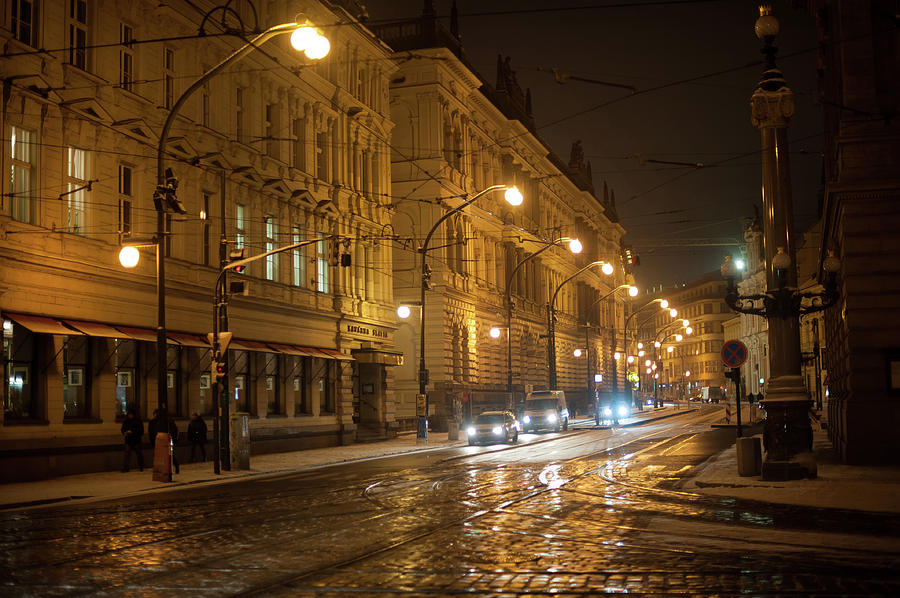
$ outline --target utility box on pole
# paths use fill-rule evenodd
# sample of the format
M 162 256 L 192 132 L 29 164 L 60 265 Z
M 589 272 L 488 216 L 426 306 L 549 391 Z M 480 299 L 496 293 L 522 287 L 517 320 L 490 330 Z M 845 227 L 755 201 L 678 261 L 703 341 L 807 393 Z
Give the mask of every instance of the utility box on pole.
M 239 412 L 231 415 L 230 436 L 230 453 L 231 468 L 234 470 L 250 470 L 250 442 L 249 413 Z

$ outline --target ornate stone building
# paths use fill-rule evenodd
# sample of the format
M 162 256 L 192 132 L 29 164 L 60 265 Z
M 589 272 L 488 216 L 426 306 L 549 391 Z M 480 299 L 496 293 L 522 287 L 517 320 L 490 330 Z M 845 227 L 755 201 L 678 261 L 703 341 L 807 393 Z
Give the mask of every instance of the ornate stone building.
M 394 249 L 394 294 L 399 302 L 418 302 L 422 277 L 420 248 L 428 232 L 447 212 L 494 184 L 516 184 L 525 198 L 518 208 L 505 204 L 501 193 L 487 194 L 436 228 L 427 250 L 429 284 L 423 313 L 415 308 L 397 332 L 397 344 L 406 357 L 405 365 L 396 369 L 397 416 L 414 418 L 422 319 L 426 324 L 425 355 L 429 381 L 427 387 L 435 425 L 439 430 L 447 418 L 464 417 L 488 408 L 514 407 L 529 389 L 549 386 L 548 301 L 559 285 L 593 259 L 615 263 L 615 274 L 606 277 L 596 267 L 561 287 L 556 302 L 557 386 L 584 403 L 595 388 L 591 374 L 612 367 L 608 331 L 623 314 L 611 312 L 612 301 L 596 306 L 597 300 L 625 281 L 619 254 L 622 234 L 609 193 L 598 199 L 579 144 L 575 145 L 568 163 L 558 157 L 535 135 L 530 93 L 521 89 L 507 59 L 498 57 L 496 80 L 488 82 L 468 64 L 456 31 L 443 29 L 428 2 L 420 19 L 376 28 L 377 33 L 403 57 L 412 54 L 416 60 L 402 60 L 391 82 L 392 119 L 395 123 L 392 158 L 393 230 L 398 239 Z M 580 256 L 570 254 L 563 245 L 542 251 L 547 245 L 564 237 L 579 238 L 585 248 Z M 590 343 L 590 359 L 573 357 L 574 348 L 585 348 Z M 514 305 L 507 328 L 506 282 Z M 585 335 L 585 323 L 601 327 L 601 334 Z M 502 327 L 500 338 L 489 336 L 492 327 Z M 507 346 L 512 348 L 508 367 Z
M 211 2 L 3 0 L 2 27 L 4 85 L 0 166 L 4 171 L 0 234 L 0 309 L 3 321 L 3 411 L 0 429 L 3 480 L 118 467 L 121 461 L 119 424 L 128 408 L 149 419 L 157 402 L 155 248 L 142 249 L 144 261 L 133 270 L 123 270 L 116 258 L 121 244 L 148 238 L 156 232 L 156 146 L 163 121 L 187 86 L 245 42 L 236 34 L 292 22 L 301 11 L 330 38 L 331 54 L 317 63 L 291 49 L 286 35 L 276 37 L 208 81 L 182 106 L 163 156 L 179 180 L 177 194 L 188 213 L 165 215 L 167 337 L 167 396 L 170 414 L 183 423 L 192 412 L 214 413 L 210 384 L 210 352 L 204 335 L 212 329 L 213 293 L 223 243 L 252 255 L 308 240 L 311 244 L 249 264 L 244 276 L 248 291 L 231 296 L 228 321 L 235 337 L 229 355 L 229 410 L 249 412 L 253 452 L 352 442 L 359 423 L 370 436 L 390 432 L 394 418 L 390 364 L 400 361 L 392 348 L 395 326 L 390 243 L 383 240 L 391 222 L 388 82 L 394 71 L 388 49 L 340 5 L 314 1 L 231 3 L 228 10 Z
M 838 453 L 848 463 L 897 462 L 900 457 L 900 411 L 896 407 L 900 389 L 900 271 L 898 232 L 900 225 L 900 98 L 900 54 L 896 36 L 897 3 L 880 0 L 797 0 L 793 3 L 805 5 L 817 20 L 819 47 L 818 74 L 825 124 L 825 179 L 823 240 L 819 263 L 833 250 L 840 261 L 841 300 L 826 313 L 823 335 L 828 347 L 823 360 L 828 371 L 829 409 L 829 435 Z

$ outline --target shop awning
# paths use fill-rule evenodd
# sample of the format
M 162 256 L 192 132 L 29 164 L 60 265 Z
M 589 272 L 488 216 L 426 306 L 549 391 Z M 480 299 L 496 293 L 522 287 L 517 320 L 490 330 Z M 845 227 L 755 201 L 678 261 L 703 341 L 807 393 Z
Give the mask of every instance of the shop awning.
M 201 348 L 206 349 L 210 349 L 210 346 L 206 340 L 199 336 L 187 333 L 173 332 L 167 332 L 167 336 L 171 339 L 176 341 L 184 346 Z
M 73 327 L 87 335 L 96 337 L 113 338 L 131 338 L 130 336 L 106 324 L 67 319 L 62 321 L 69 326 Z
M 53 318 L 20 314 L 4 313 L 4 317 L 9 319 L 35 333 L 69 335 L 82 335 L 81 331 L 73 330 L 67 327 L 60 321 Z
M 136 340 L 155 343 L 157 340 L 157 334 L 155 330 L 144 328 L 121 326 L 116 326 L 115 328 Z M 169 340 L 172 344 L 176 344 L 176 341 Z
M 229 348 L 241 350 L 272 352 L 276 352 L 274 349 L 263 343 L 255 341 L 233 339 L 230 344 Z
M 318 350 L 330 356 L 335 359 L 340 360 L 349 361 L 353 361 L 355 358 L 338 350 L 326 348 L 319 348 Z
M 273 349 L 279 352 L 290 355 L 303 356 L 314 356 L 313 354 L 303 349 L 303 348 L 292 345 L 288 345 L 273 343 L 266 343 Z

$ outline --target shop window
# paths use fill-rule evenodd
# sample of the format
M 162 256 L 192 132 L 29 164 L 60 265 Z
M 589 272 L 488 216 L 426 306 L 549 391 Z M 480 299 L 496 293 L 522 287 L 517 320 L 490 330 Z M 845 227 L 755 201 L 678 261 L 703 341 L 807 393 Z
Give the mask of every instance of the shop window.
M 284 414 L 284 409 L 280 386 L 280 381 L 279 354 L 273 354 L 265 353 L 260 356 L 265 360 L 264 371 L 264 378 L 267 406 L 267 414 L 271 415 Z
M 113 361 L 116 379 L 116 402 L 115 409 L 117 418 L 124 418 L 130 408 L 136 413 L 140 413 L 139 404 L 138 364 L 137 341 L 122 339 L 116 340 Z
M 293 393 L 294 403 L 294 415 L 308 415 L 312 413 L 312 410 L 309 398 L 308 375 L 309 364 L 310 358 L 295 356 L 290 356 L 291 369 L 287 377 L 290 381 L 290 392 Z
M 63 345 L 63 358 L 64 362 L 63 381 L 64 419 L 78 418 L 86 418 L 91 416 L 90 404 L 92 375 L 90 365 L 90 336 L 64 336 Z
M 40 417 L 36 402 L 34 380 L 36 347 L 37 337 L 27 329 L 8 320 L 4 320 L 2 329 L 4 370 L 6 374 L 4 386 L 4 421 L 36 419 Z
M 232 374 L 231 378 L 232 390 L 230 394 L 230 399 L 232 402 L 232 412 L 251 412 L 251 387 L 249 377 L 249 352 L 240 350 L 231 350 L 232 362 L 229 370 Z
M 182 348 L 179 346 L 173 346 L 169 345 L 167 348 L 167 359 L 166 380 L 168 412 L 170 416 L 180 417 L 184 417 L 186 414 L 183 404 L 182 397 L 181 371 L 181 356 Z
M 333 414 L 335 410 L 334 360 L 318 358 L 312 358 L 311 368 L 312 370 L 311 381 L 311 398 L 313 402 L 318 401 L 320 414 Z

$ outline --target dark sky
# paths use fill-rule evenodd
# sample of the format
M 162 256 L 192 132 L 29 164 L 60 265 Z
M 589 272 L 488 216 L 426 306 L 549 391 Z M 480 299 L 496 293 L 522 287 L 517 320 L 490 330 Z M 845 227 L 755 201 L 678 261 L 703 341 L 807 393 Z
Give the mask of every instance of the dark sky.
M 581 139 L 586 158 L 592 162 L 594 182 L 599 194 L 604 179 L 615 192 L 621 221 L 642 262 L 634 271 L 640 287 L 687 283 L 720 266 L 725 253 L 736 253 L 739 249 L 707 245 L 723 238 L 740 239 L 743 217 L 752 216 L 754 204 L 760 204 L 759 132 L 750 123 L 749 100 L 763 68 L 749 63 L 760 60 L 761 43 L 752 30 L 758 14 L 757 2 L 742 0 L 554 0 L 458 0 L 462 42 L 471 64 L 490 81 L 495 81 L 497 55 L 509 56 L 521 87 L 532 89 L 534 114 L 539 135 L 551 149 L 568 161 L 572 141 Z M 800 233 L 817 219 L 817 195 L 821 178 L 822 121 L 820 107 L 813 102 L 815 90 L 815 32 L 812 16 L 778 1 L 774 11 L 781 24 L 779 65 L 796 96 L 796 113 L 790 129 L 795 228 Z M 369 0 L 371 22 L 421 15 L 423 0 Z M 551 74 L 538 69 L 552 67 L 574 76 L 635 86 L 640 93 L 583 82 L 555 83 Z M 451 0 L 434 0 L 438 15 L 448 17 Z M 654 163 L 647 160 L 706 164 L 703 168 Z M 691 82 L 677 83 L 685 79 L 731 71 Z M 658 91 L 645 91 L 669 83 L 676 83 Z M 589 111 L 602 103 L 619 99 L 610 105 Z

